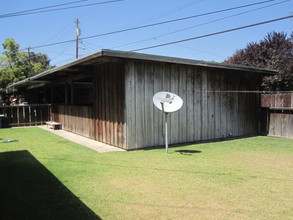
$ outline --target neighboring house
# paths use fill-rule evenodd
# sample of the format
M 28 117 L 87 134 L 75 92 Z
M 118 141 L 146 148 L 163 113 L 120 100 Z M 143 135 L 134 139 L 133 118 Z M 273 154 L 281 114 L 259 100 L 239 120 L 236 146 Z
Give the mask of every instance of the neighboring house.
M 260 100 L 259 87 L 262 75 L 275 73 L 276 71 L 252 67 L 224 64 L 161 56 L 109 50 L 101 50 L 101 51 L 39 74 L 12 85 L 7 89 L 16 89 L 24 95 L 29 103 L 52 103 L 52 119 L 61 123 L 64 129 L 90 138 L 128 150 L 160 145 L 164 145 L 163 132 L 163 114 L 152 104 L 152 98 L 155 93 L 161 91 L 169 91 L 179 95 L 184 101 L 183 107 L 177 112 L 170 114 L 169 118 L 170 144 L 200 141 L 252 135 L 258 134 L 259 128 Z

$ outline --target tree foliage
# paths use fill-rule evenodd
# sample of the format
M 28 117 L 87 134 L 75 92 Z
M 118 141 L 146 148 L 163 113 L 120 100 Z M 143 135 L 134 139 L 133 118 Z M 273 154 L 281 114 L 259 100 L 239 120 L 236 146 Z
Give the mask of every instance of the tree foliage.
M 50 65 L 50 60 L 46 54 L 32 52 L 28 53 L 19 50 L 19 44 L 11 38 L 5 40 L 5 41 L 2 45 L 4 49 L 3 56 L 0 56 L 0 88 L 4 88 L 11 84 L 24 79 L 35 75 L 39 73 L 54 67 Z
M 242 49 L 236 51 L 234 55 L 223 62 L 234 64 L 239 64 L 277 70 L 279 72 L 277 74 L 270 76 L 266 76 L 263 78 L 262 87 L 266 90 L 293 91 L 293 31 L 289 38 L 286 37 L 288 36 L 284 33 L 273 32 L 268 34 L 265 38 L 258 43 L 254 42 L 247 44 L 246 48 Z

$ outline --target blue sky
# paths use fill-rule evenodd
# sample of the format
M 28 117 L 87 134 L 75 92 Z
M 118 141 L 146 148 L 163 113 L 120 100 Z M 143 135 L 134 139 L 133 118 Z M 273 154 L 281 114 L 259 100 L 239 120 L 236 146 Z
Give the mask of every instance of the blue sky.
M 190 16 L 258 2 L 262 0 L 219 0 L 215 1 L 209 0 L 150 0 L 144 1 L 140 0 L 126 0 L 92 6 L 52 12 L 5 18 L 0 18 L 1 29 L 0 34 L 1 45 L 6 38 L 14 38 L 20 45 L 21 49 L 32 47 L 31 51 L 47 53 L 51 60 L 51 64 L 59 66 L 75 59 L 75 41 L 54 46 L 35 48 L 35 47 L 47 44 L 75 39 L 75 19 L 79 17 L 81 30 L 81 38 L 124 29 Z M 291 15 L 293 14 L 293 0 L 274 0 L 266 3 L 244 8 L 186 20 L 137 30 L 82 40 L 79 51 L 80 56 L 84 56 L 102 49 L 111 49 L 127 51 L 203 35 Z M 139 51 L 143 53 L 171 56 L 200 60 L 221 62 L 234 53 L 238 49 L 244 48 L 249 42 L 262 40 L 268 32 L 276 31 L 290 34 L 293 29 L 293 18 L 237 31 L 195 40 L 162 47 Z M 10 0 L 1 2 L 0 15 L 4 14 L 65 3 L 73 2 L 74 0 Z M 76 4 L 66 6 L 82 5 L 100 2 L 104 0 L 87 0 Z M 1 46 L 0 53 L 4 51 Z

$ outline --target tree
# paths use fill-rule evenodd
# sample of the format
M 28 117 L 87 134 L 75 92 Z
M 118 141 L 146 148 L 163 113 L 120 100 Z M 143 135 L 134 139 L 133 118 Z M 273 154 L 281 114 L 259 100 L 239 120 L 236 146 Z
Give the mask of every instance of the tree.
M 30 53 L 19 51 L 19 44 L 15 42 L 13 38 L 10 38 L 5 40 L 5 41 L 2 45 L 4 49 L 3 56 L 0 56 L 0 88 L 4 88 L 11 84 L 29 77 L 37 74 L 46 70 L 53 68 L 50 64 L 50 60 L 46 54 L 30 52 Z
M 236 51 L 234 55 L 223 62 L 231 64 L 239 64 L 252 66 L 277 70 L 279 72 L 277 74 L 269 76 L 265 76 L 263 79 L 262 86 L 265 90 L 292 91 L 293 89 L 293 31 L 289 39 L 286 34 L 282 32 L 281 33 L 273 32 L 268 34 L 265 38 L 258 43 L 254 42 L 247 44 L 246 48 L 242 49 Z

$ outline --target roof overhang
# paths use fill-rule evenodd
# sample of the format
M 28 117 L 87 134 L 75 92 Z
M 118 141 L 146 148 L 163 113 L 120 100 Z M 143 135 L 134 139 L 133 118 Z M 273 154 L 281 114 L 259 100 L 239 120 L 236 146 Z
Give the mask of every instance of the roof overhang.
M 63 77 L 69 77 L 83 73 L 101 64 L 108 62 L 122 62 L 126 59 L 135 60 L 141 60 L 155 62 L 160 62 L 181 64 L 198 66 L 212 68 L 224 69 L 251 72 L 268 75 L 271 74 L 275 74 L 278 72 L 275 70 L 265 69 L 261 68 L 241 65 L 234 65 L 214 62 L 210 62 L 188 59 L 172 57 L 155 55 L 121 51 L 103 49 L 99 51 L 79 59 L 73 61 L 63 65 L 43 72 L 36 75 L 13 84 L 7 87 L 8 90 L 13 90 L 14 88 L 33 85 L 37 83 L 51 83 L 58 80 Z

